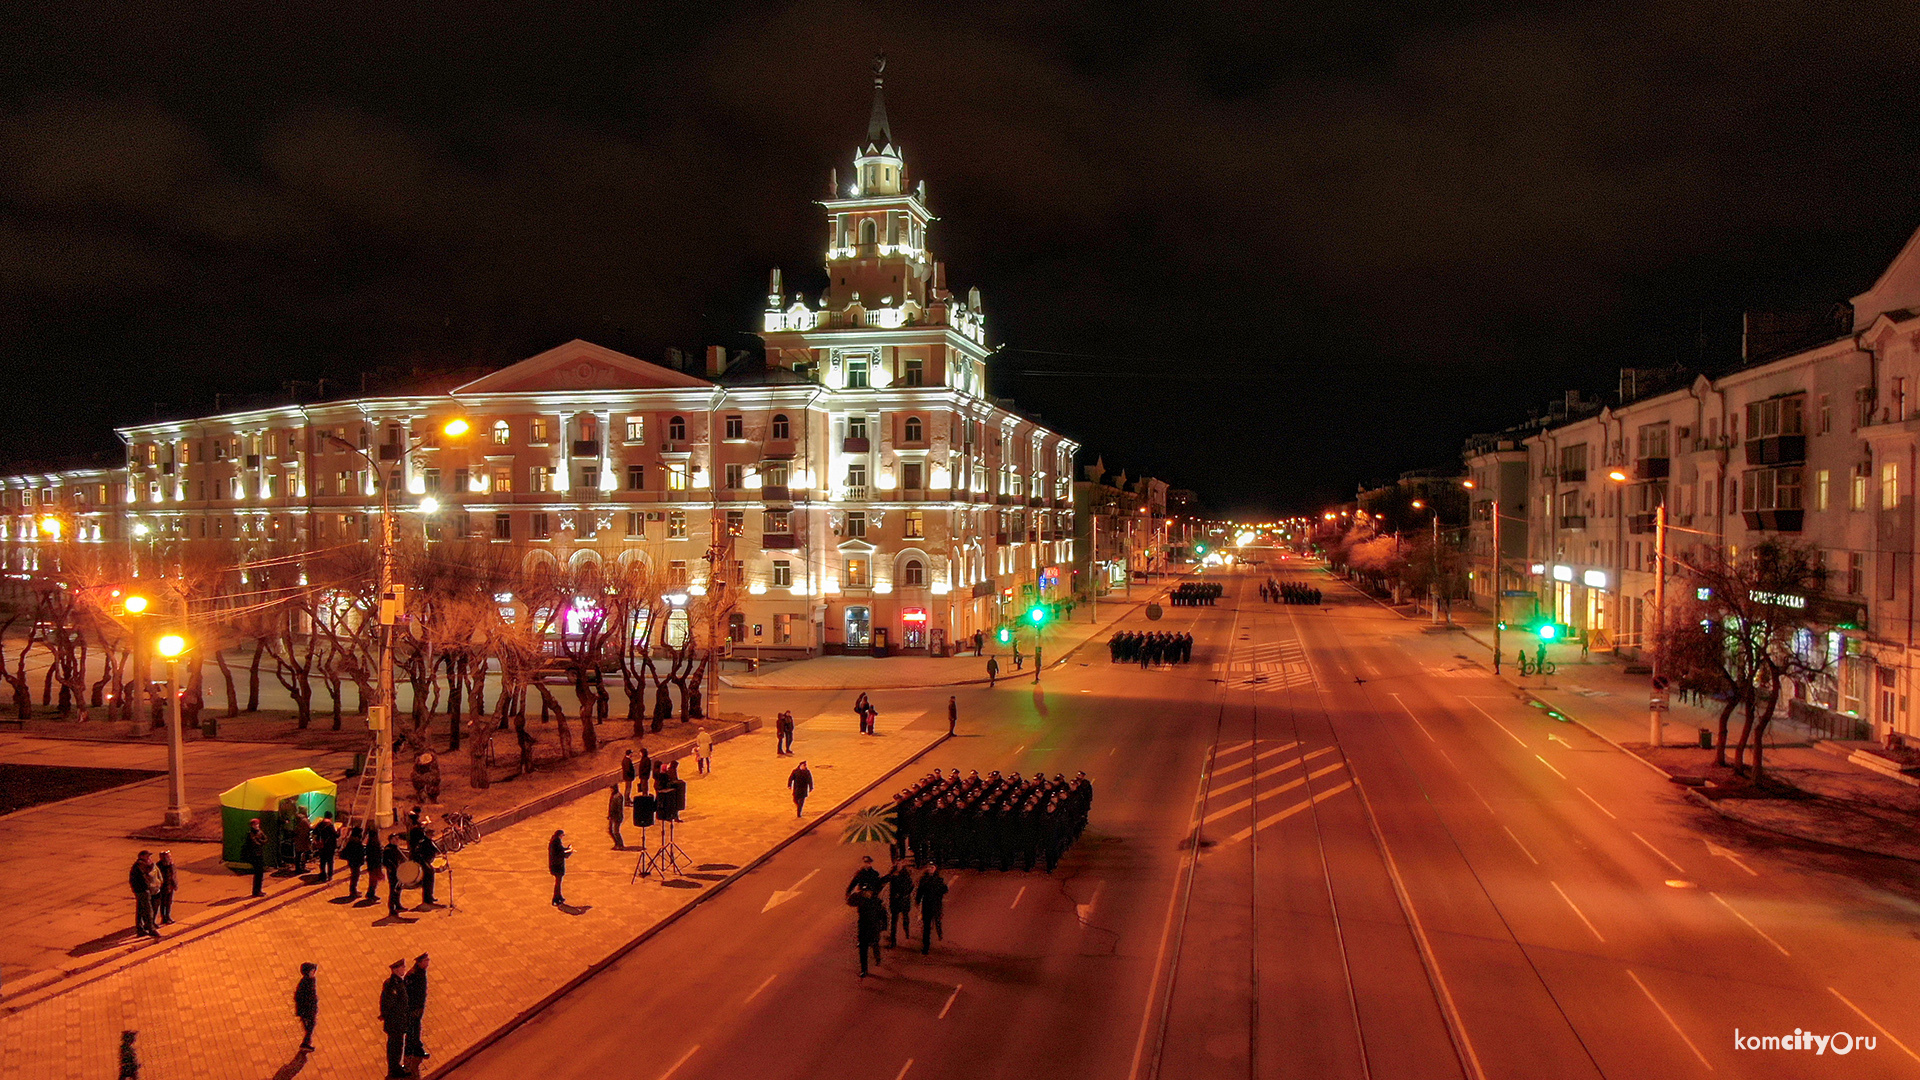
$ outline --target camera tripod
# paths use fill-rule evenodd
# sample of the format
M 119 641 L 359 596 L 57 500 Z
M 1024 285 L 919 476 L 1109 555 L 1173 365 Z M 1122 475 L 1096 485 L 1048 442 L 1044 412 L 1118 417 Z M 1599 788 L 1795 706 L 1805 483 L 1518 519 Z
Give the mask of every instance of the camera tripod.
M 643 854 L 644 869 L 637 869 L 644 876 L 657 872 L 663 880 L 668 876 L 686 876 L 682 864 L 691 865 L 691 859 L 675 839 L 676 820 L 666 819 L 661 822 L 662 831 L 658 848 L 649 856 Z

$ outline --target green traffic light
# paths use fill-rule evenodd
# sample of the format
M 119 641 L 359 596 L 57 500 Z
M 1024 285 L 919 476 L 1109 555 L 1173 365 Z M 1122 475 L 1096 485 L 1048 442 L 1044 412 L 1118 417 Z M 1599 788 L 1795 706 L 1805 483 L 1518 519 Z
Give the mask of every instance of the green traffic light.
M 1004 644 L 1010 640 L 1011 636 L 1011 630 L 1007 627 L 1003 626 L 998 629 L 997 634 L 999 641 Z
M 1044 608 L 1038 607 L 1034 607 L 1029 614 L 1030 619 L 1034 624 L 1039 624 L 1044 622 L 1046 618 L 1046 612 Z
M 1548 641 L 1555 639 L 1558 635 L 1558 629 L 1557 625 L 1550 623 L 1540 625 L 1538 632 L 1539 637 L 1543 640 Z

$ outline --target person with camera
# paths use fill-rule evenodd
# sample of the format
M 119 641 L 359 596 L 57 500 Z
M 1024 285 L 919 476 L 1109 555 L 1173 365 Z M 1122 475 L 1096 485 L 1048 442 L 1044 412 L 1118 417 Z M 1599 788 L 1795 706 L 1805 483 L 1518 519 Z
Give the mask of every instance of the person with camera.
M 552 903 L 556 907 L 566 903 L 562 890 L 562 883 L 567 870 L 566 861 L 573 853 L 573 849 L 564 842 L 564 830 L 556 829 L 551 836 L 548 847 L 549 871 L 554 880 Z

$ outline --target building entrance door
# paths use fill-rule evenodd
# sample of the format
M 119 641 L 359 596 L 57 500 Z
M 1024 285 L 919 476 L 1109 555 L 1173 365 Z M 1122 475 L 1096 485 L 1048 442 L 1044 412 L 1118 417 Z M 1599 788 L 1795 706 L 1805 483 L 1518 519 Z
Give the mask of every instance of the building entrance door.
M 870 609 L 864 606 L 850 606 L 845 609 L 845 646 L 850 649 L 862 649 L 869 648 L 871 644 L 871 624 Z

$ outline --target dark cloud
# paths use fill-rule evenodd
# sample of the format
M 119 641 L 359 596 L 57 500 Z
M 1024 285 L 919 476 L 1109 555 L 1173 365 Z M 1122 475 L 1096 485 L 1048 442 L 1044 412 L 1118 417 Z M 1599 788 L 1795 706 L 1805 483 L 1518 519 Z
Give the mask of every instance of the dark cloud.
M 866 58 L 886 49 L 893 125 L 942 218 L 935 240 L 956 285 L 981 285 L 996 335 L 1017 349 L 999 358 L 996 391 L 1013 394 L 1117 464 L 1160 472 L 1229 506 L 1283 505 L 1452 454 L 1463 432 L 1502 424 L 1566 386 L 1607 387 L 1615 366 L 1722 357 L 1740 309 L 1842 297 L 1862 288 L 1920 219 L 1914 181 L 1920 119 L 1908 106 L 1920 59 L 1888 43 L 1912 40 L 1920 8 L 1865 0 L 1695 3 L 999 4 L 569 5 L 341 5 L 267 12 L 217 1 L 177 11 L 74 3 L 24 13 L 0 53 L 0 371 L 53 434 L 0 435 L 0 453 L 89 444 L 111 420 L 228 391 L 402 363 L 498 363 L 577 335 L 650 355 L 665 345 L 746 344 L 768 265 L 815 289 L 826 171 L 845 162 L 867 112 Z M 98 385 L 76 401 L 74 372 Z

